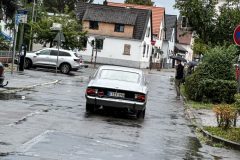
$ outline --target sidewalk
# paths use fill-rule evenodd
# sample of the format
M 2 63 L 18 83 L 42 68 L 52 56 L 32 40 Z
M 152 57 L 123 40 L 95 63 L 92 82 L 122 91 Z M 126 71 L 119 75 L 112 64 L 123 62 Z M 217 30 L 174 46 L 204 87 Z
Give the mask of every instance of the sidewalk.
M 199 123 L 201 123 L 202 126 L 212 126 L 217 127 L 217 121 L 215 113 L 211 110 L 203 109 L 199 109 L 201 110 L 194 110 L 195 117 L 198 119 Z M 237 122 L 237 126 L 235 127 L 240 127 L 240 117 L 238 117 Z
M 215 114 L 212 110 L 204 109 L 195 109 L 188 105 L 187 102 L 187 98 L 182 95 L 184 102 L 185 110 L 185 114 L 192 124 L 202 132 L 202 134 L 210 139 L 215 142 L 224 144 L 229 147 L 232 148 L 239 150 L 240 150 L 240 143 L 234 142 L 212 134 L 205 130 L 204 127 L 217 127 L 217 120 Z M 240 126 L 240 117 L 238 117 L 236 127 L 239 128 Z
M 2 88 L 0 88 L 0 93 L 7 92 L 12 92 L 20 91 L 25 89 L 32 88 L 38 86 L 44 85 L 57 83 L 58 82 L 57 77 L 48 75 L 40 72 L 35 72 L 30 70 L 26 70 L 23 72 L 18 72 L 14 71 L 12 75 L 9 70 L 6 69 L 5 74 L 5 78 L 4 83 L 5 85 L 8 80 L 8 84 L 6 87 Z

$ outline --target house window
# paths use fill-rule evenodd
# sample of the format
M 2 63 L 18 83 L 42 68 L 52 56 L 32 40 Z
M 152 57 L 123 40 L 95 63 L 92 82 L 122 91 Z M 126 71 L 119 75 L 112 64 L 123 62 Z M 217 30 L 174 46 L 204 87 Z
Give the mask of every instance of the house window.
M 182 19 L 182 26 L 181 24 L 182 28 L 187 27 L 187 17 L 183 16 Z
M 147 32 L 147 37 L 151 36 L 150 35 L 150 27 L 148 27 Z
M 103 41 L 105 40 L 101 39 L 97 39 L 95 40 L 96 42 L 96 48 L 100 50 L 104 49 L 103 48 Z
M 98 30 L 99 27 L 98 22 L 99 21 L 89 21 L 89 29 L 93 29 Z
M 143 58 L 145 56 L 146 48 L 146 44 L 144 42 L 143 49 Z
M 146 57 L 148 57 L 149 47 L 149 45 L 147 45 L 147 50 Z
M 124 29 L 125 25 L 123 24 L 115 24 L 115 28 L 114 31 L 117 32 L 124 32 Z
M 130 53 L 131 45 L 127 44 L 125 44 L 124 47 L 124 51 L 123 55 L 130 55 Z

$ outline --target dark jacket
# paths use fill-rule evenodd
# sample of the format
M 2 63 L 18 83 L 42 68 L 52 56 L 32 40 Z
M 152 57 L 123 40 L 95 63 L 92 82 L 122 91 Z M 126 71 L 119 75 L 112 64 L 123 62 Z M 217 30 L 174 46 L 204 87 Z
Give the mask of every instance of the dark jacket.
M 178 64 L 176 70 L 176 74 L 175 78 L 178 79 L 183 79 L 184 77 L 184 66 L 182 64 Z

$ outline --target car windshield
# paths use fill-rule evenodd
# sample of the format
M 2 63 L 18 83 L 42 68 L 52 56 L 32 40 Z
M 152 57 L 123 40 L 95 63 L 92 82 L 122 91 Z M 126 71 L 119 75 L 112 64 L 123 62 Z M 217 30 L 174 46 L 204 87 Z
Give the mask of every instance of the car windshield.
M 103 69 L 100 74 L 100 79 L 116 80 L 120 81 L 124 81 L 129 82 L 138 83 L 139 81 L 140 76 L 139 73 L 126 71 L 118 70 Z

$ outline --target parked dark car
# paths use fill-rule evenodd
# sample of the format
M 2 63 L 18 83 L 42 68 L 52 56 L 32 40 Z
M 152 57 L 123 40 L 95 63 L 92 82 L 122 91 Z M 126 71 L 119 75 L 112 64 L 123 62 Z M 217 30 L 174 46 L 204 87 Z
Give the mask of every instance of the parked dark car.
M 89 83 L 87 87 L 85 97 L 86 95 L 86 112 L 93 112 L 101 106 L 108 107 L 126 109 L 130 112 L 136 114 L 137 118 L 144 118 L 145 114 L 147 99 L 148 88 L 146 84 L 145 77 L 142 70 L 131 68 L 115 66 L 109 66 L 105 65 L 100 67 L 95 73 Z

